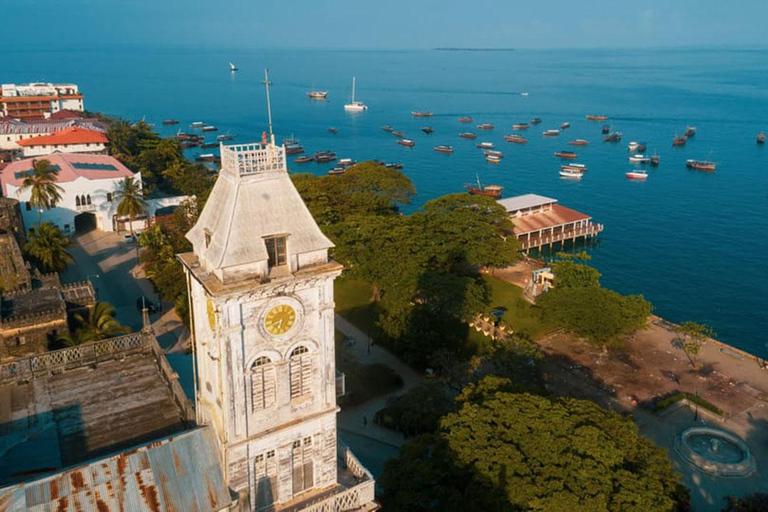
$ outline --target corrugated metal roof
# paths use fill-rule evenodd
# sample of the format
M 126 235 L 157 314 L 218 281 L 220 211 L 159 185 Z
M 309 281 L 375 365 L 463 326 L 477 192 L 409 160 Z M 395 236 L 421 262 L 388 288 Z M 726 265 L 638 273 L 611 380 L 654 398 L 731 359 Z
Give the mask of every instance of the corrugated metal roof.
M 526 194 L 518 196 L 498 200 L 499 204 L 505 207 L 508 213 L 522 209 L 558 202 L 557 199 L 550 198 L 536 194 Z
M 122 510 L 137 511 L 216 511 L 228 506 L 231 501 L 228 490 L 223 480 L 215 438 L 210 428 L 199 428 L 74 468 L 40 479 L 0 489 L 0 512 L 43 511 L 57 510 L 62 512 L 89 511 L 101 512 Z

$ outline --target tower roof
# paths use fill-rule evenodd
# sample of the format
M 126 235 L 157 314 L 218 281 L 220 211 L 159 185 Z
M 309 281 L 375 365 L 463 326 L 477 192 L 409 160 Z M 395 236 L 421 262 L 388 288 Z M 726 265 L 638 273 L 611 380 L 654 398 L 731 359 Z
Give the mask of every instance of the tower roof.
M 222 169 L 197 223 L 186 235 L 192 244 L 195 254 L 206 271 L 215 273 L 222 282 L 256 277 L 267 274 L 268 251 L 264 238 L 274 236 L 286 236 L 290 269 L 295 272 L 300 266 L 327 262 L 327 249 L 333 247 L 332 243 L 320 230 L 294 186 L 287 172 L 284 148 L 265 141 L 260 144 L 221 146 Z

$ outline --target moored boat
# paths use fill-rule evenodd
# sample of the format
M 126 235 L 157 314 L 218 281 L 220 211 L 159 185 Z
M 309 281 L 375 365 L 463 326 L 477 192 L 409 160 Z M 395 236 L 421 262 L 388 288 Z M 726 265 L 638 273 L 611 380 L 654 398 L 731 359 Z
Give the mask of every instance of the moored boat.
M 763 132 L 761 132 L 757 134 L 756 141 L 757 144 L 765 144 L 766 140 L 766 134 Z
M 358 112 L 366 111 L 368 108 L 366 104 L 362 102 L 355 99 L 356 85 L 356 77 L 353 77 L 352 88 L 352 92 L 351 103 L 345 104 L 344 107 L 345 111 Z
M 477 125 L 477 129 L 482 130 L 491 130 L 495 128 L 496 127 L 492 124 L 488 123 L 485 123 Z
M 337 156 L 335 152 L 331 151 L 321 151 L 314 154 L 313 158 L 315 162 L 322 163 L 330 162 L 336 160 Z
M 582 179 L 584 172 L 582 171 L 573 169 L 561 168 L 559 172 L 559 175 L 564 178 L 577 179 Z
M 338 133 L 338 128 L 333 127 L 329 127 L 327 130 L 329 133 L 334 134 Z
M 498 185 L 489 185 L 483 186 L 478 178 L 477 184 L 466 184 L 465 187 L 468 193 L 472 195 L 481 195 L 490 197 L 498 199 L 502 196 L 503 187 Z
M 592 121 L 604 121 L 608 120 L 608 116 L 602 115 L 586 115 L 586 119 Z
M 529 142 L 525 138 L 520 135 L 515 134 L 511 134 L 513 135 L 504 136 L 504 140 L 507 142 L 514 143 L 518 143 L 520 144 Z
M 561 164 L 561 169 L 568 170 L 578 171 L 583 173 L 587 171 L 588 169 L 586 165 L 585 164 L 575 163 L 568 163 L 566 164 Z
M 569 145 L 580 146 L 585 146 L 589 145 L 589 141 L 584 139 L 575 139 L 577 140 L 569 141 Z
M 649 177 L 648 176 L 647 172 L 639 170 L 634 170 L 625 173 L 626 178 L 633 180 L 645 180 Z
M 614 132 L 610 133 L 604 137 L 604 142 L 618 142 L 620 141 L 622 136 L 621 132 Z
M 300 145 L 296 144 L 293 144 L 285 146 L 285 154 L 288 155 L 300 154 L 304 152 L 304 148 Z
M 191 128 L 201 128 L 206 125 L 205 124 L 205 123 L 201 121 L 195 121 L 197 122 L 192 122 L 190 125 Z
M 210 125 L 206 125 L 202 127 L 202 131 L 205 132 L 213 132 L 218 131 L 218 128 L 216 126 Z
M 560 129 L 568 129 L 570 127 L 570 123 L 569 122 L 565 122 L 560 125 Z
M 654 154 L 651 158 L 650 164 L 653 166 L 658 166 L 660 162 L 660 160 L 659 156 L 655 153 Z
M 690 169 L 700 170 L 712 172 L 716 170 L 716 163 L 708 160 L 701 161 L 697 160 L 692 160 L 690 159 L 686 161 L 686 166 Z
M 500 156 L 486 154 L 485 157 L 486 161 L 489 163 L 497 164 L 501 162 L 502 158 L 503 157 L 498 157 Z
M 500 158 L 503 158 L 504 154 L 500 151 L 494 150 L 488 150 L 484 151 L 484 156 L 492 156 Z
M 208 154 L 201 154 L 196 157 L 196 161 L 205 162 L 213 162 L 217 160 L 217 156 L 211 153 L 206 153 Z
M 636 151 L 642 153 L 646 151 L 647 149 L 647 143 L 645 142 L 640 142 L 637 147 Z
M 687 136 L 683 135 L 684 136 L 677 136 L 677 134 L 673 140 L 672 146 L 683 146 L 686 144 L 687 140 Z
M 429 134 L 433 133 L 434 130 L 430 127 L 422 127 L 421 129 L 425 134 Z
M 434 148 L 435 152 L 446 153 L 453 153 L 454 151 L 452 147 L 447 145 L 439 145 Z
M 234 135 L 229 133 L 225 134 L 221 134 L 217 136 L 217 140 L 220 141 L 228 141 L 234 139 Z
M 539 124 L 543 121 L 542 120 L 541 118 L 533 118 L 530 122 L 530 124 L 535 125 Z
M 209 143 L 204 143 L 200 145 L 201 148 L 206 149 L 214 148 L 219 147 L 220 143 L 218 142 L 207 142 Z
M 463 133 L 461 133 L 460 132 L 459 137 L 469 139 L 476 139 L 477 137 L 477 135 L 473 133 L 467 132 Z
M 343 174 L 348 170 L 343 168 L 338 167 L 334 167 L 327 172 L 328 175 L 339 175 Z
M 529 129 L 530 125 L 527 123 L 520 123 L 512 125 L 513 130 L 525 130 Z
M 415 145 L 415 141 L 408 139 L 400 139 L 396 142 L 400 145 L 407 147 L 414 147 Z
M 491 142 L 482 142 L 478 144 L 477 145 L 476 147 L 480 149 L 494 149 L 494 144 Z
M 392 133 L 392 135 L 399 138 L 403 138 L 404 137 L 404 133 L 400 131 L 394 130 L 390 133 Z
M 300 164 L 302 163 L 306 163 L 314 161 L 314 159 L 312 156 L 304 155 L 305 156 L 300 156 L 294 159 L 294 163 Z
M 628 144 L 628 150 L 631 152 L 635 152 L 637 149 L 640 143 L 633 141 Z
M 684 132 L 686 137 L 693 137 L 695 136 L 697 132 L 697 128 L 694 126 L 686 126 L 685 132 Z
M 415 117 L 432 117 L 433 113 L 430 111 L 412 111 L 412 116 Z
M 386 163 L 385 166 L 386 168 L 399 170 L 403 168 L 404 166 L 404 164 L 400 163 Z
M 175 119 L 165 119 L 167 120 L 163 120 L 162 123 L 164 125 L 175 125 L 179 124 L 179 121 Z
M 307 93 L 308 97 L 311 99 L 319 100 L 323 100 L 327 99 L 328 91 L 320 91 L 312 90 Z
M 629 157 L 629 162 L 632 163 L 643 164 L 651 162 L 651 158 L 646 156 L 642 154 L 636 154 Z
M 473 118 L 468 116 L 464 116 L 466 117 L 462 117 L 458 118 L 458 122 L 463 123 L 471 123 L 473 120 Z
M 566 159 L 574 159 L 578 158 L 576 153 L 571 151 L 562 150 L 554 153 L 554 154 L 557 158 Z
M 393 128 L 391 126 L 387 125 L 386 125 L 382 127 L 382 130 L 389 133 L 393 132 Z
M 555 129 L 551 129 L 543 132 L 542 135 L 546 137 L 559 136 L 560 132 L 559 130 Z

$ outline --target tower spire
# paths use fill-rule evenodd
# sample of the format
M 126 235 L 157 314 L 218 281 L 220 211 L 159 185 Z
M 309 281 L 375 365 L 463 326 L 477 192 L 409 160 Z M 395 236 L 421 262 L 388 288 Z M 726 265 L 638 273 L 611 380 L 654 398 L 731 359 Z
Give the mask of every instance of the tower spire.
M 269 87 L 273 83 L 269 81 L 268 70 L 266 67 L 264 71 L 265 78 L 263 82 L 265 86 L 266 90 L 267 104 L 268 115 L 269 131 L 270 141 L 274 146 L 275 142 L 273 131 L 272 123 L 271 108 L 270 91 Z

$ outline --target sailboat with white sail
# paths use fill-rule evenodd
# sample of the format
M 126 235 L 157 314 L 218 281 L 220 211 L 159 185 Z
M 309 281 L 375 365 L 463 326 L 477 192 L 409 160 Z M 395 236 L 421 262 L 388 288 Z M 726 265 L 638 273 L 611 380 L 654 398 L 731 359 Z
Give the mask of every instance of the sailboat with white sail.
M 347 111 L 356 112 L 360 112 L 365 111 L 369 108 L 364 103 L 360 101 L 356 101 L 355 97 L 356 81 L 356 77 L 353 77 L 352 88 L 352 99 L 351 103 L 345 104 L 343 108 Z
M 229 62 L 230 70 L 231 72 L 235 72 L 239 70 L 238 69 L 236 65 L 232 62 Z

